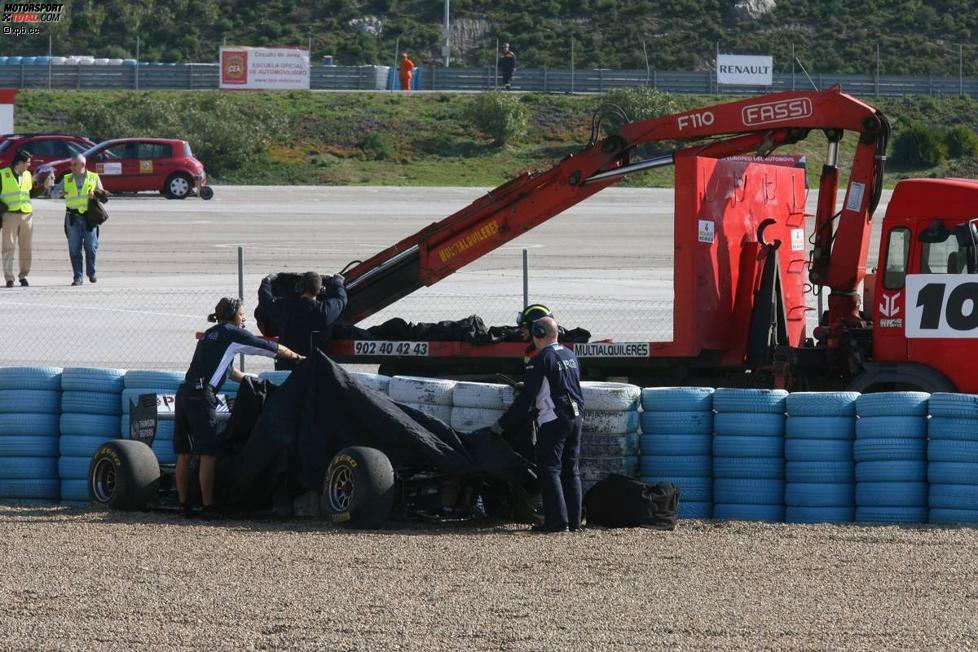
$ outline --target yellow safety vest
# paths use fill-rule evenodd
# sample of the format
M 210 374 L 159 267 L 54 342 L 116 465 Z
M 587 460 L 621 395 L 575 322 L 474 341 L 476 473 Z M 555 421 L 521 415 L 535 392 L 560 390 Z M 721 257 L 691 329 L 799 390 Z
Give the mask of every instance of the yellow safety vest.
M 6 204 L 8 212 L 32 213 L 30 198 L 30 192 L 32 188 L 32 175 L 28 170 L 23 173 L 19 181 L 10 167 L 0 169 L 0 201 Z
M 64 187 L 66 206 L 68 209 L 77 211 L 78 213 L 83 214 L 88 210 L 88 194 L 97 189 L 99 177 L 96 173 L 90 171 L 86 171 L 84 182 L 80 190 L 76 187 L 75 177 L 74 173 L 70 172 L 64 177 Z

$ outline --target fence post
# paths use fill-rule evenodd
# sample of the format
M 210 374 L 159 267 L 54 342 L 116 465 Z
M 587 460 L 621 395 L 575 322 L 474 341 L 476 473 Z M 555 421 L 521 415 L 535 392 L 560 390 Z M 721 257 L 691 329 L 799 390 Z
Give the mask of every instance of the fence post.
M 575 39 L 571 38 L 571 72 L 570 91 L 572 95 L 575 90 L 575 79 L 574 44 L 574 40 Z
M 548 69 L 545 67 L 543 71 L 543 88 L 544 92 L 548 92 Z
M 243 301 L 244 297 L 244 270 L 243 247 L 239 246 L 237 250 L 238 256 L 238 287 L 239 299 Z M 244 353 L 240 353 L 239 367 L 241 372 L 245 372 L 245 357 Z
M 434 91 L 436 90 L 436 70 L 437 66 L 435 65 L 430 66 L 431 70 L 431 82 L 432 86 L 431 90 Z
M 523 267 L 523 301 L 524 309 L 529 306 L 528 299 L 528 249 L 522 249 Z

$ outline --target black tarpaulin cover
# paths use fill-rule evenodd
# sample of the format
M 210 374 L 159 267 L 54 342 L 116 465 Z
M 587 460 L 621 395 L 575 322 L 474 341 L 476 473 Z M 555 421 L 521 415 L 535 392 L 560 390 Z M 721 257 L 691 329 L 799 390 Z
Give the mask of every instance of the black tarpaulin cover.
M 363 386 L 320 351 L 297 367 L 282 386 L 271 392 L 245 444 L 231 447 L 221 459 L 219 471 L 223 502 L 243 508 L 264 509 L 274 500 L 287 500 L 306 491 L 321 489 L 325 472 L 334 454 L 347 446 L 369 446 L 383 451 L 390 459 L 396 471 L 406 473 L 416 470 L 436 471 L 457 476 L 482 476 L 520 486 L 526 481 L 530 464 L 502 439 L 485 430 L 469 434 L 459 433 L 440 421 L 411 408 L 397 404 L 384 394 Z

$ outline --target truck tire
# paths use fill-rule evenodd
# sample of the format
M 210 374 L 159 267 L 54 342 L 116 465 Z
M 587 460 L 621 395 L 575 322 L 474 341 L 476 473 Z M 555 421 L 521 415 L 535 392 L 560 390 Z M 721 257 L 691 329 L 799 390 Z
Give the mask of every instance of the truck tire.
M 856 482 L 868 482 L 872 483 L 881 482 L 924 482 L 928 481 L 927 472 L 927 463 L 923 460 L 916 461 L 894 460 L 880 461 L 860 462 L 855 465 L 854 474 Z
M 58 457 L 59 438 L 55 436 L 42 437 L 34 436 L 0 436 L 0 456 L 21 457 Z
M 929 522 L 934 524 L 978 525 L 978 510 L 945 509 L 941 508 L 931 508 L 929 511 Z
M 929 506 L 933 508 L 967 510 L 971 511 L 978 510 L 978 485 L 972 484 L 931 484 L 929 490 Z
M 855 484 L 823 483 L 786 483 L 784 503 L 790 507 L 840 507 L 853 509 Z
M 872 507 L 862 506 L 856 508 L 855 522 L 881 524 L 917 524 L 927 522 L 928 514 L 928 507 Z
M 785 510 L 785 521 L 789 523 L 807 524 L 826 523 L 842 524 L 852 522 L 855 516 L 855 510 L 851 507 L 808 507 L 788 506 Z
M 55 479 L 5 479 L 0 481 L 0 497 L 7 499 L 42 500 L 56 500 L 59 496 L 59 481 Z
M 452 406 L 452 394 L 456 381 L 412 376 L 396 376 L 390 379 L 389 390 L 390 398 L 395 401 L 410 404 L 422 404 L 446 406 Z
M 787 439 L 784 444 L 785 459 L 790 462 L 806 462 L 853 463 L 853 443 L 849 440 L 817 439 Z
M 924 482 L 860 482 L 856 484 L 855 501 L 857 506 L 882 507 L 926 507 L 928 503 L 928 484 Z
M 646 434 L 683 435 L 710 435 L 714 429 L 714 416 L 712 412 L 683 412 L 642 412 L 640 419 L 642 432 Z
M 137 371 L 127 371 L 124 378 L 124 384 L 126 389 L 142 389 L 155 390 L 158 388 L 171 389 L 174 391 L 183 383 L 185 374 L 178 372 L 156 371 Z
M 60 390 L 62 368 L 50 367 L 5 367 L 0 369 L 0 390 Z
M 8 480 L 44 480 L 58 477 L 58 457 L 0 457 L 0 478 Z
M 720 479 L 780 480 L 784 479 L 784 462 L 782 458 L 754 458 L 714 457 L 713 462 L 713 478 Z
M 889 438 L 912 439 L 925 439 L 927 435 L 927 418 L 923 416 L 872 416 L 858 418 L 856 424 L 856 439 L 880 439 Z
M 873 393 L 860 396 L 856 403 L 856 414 L 861 417 L 927 416 L 929 394 L 924 392 L 908 391 Z
M 864 394 L 902 390 L 912 390 L 922 392 L 956 392 L 957 388 L 947 377 L 931 367 L 915 363 L 866 363 L 863 371 L 851 381 L 846 389 Z
M 23 413 L 60 414 L 60 391 L 20 389 L 9 389 L 0 392 L 0 413 Z
M 481 408 L 497 410 L 506 410 L 515 398 L 515 391 L 511 386 L 500 384 L 478 383 L 462 381 L 456 384 L 453 389 L 452 401 L 453 407 L 474 408 Z
M 650 456 L 707 456 L 712 455 L 713 439 L 712 435 L 691 435 L 655 434 L 653 435 L 643 435 L 640 440 L 640 448 L 643 455 Z
M 942 439 L 929 440 L 926 452 L 929 462 L 957 462 L 978 463 L 978 441 Z
M 969 485 L 978 484 L 978 464 L 973 463 L 955 462 L 932 462 L 928 465 L 927 474 L 927 479 L 932 485 L 937 484 L 962 484 Z
M 944 393 L 933 393 L 929 401 L 929 412 L 932 417 L 958 418 L 978 420 L 978 395 L 972 394 Z M 975 428 L 978 429 L 978 423 Z
M 713 398 L 714 390 L 710 388 L 686 387 L 654 387 L 643 389 L 641 393 L 641 401 L 643 409 L 647 412 L 711 412 L 713 408 Z
M 333 523 L 353 528 L 376 529 L 388 521 L 393 507 L 395 495 L 395 474 L 389 458 L 380 450 L 367 447 L 349 447 L 337 452 L 326 471 L 321 499 L 321 510 Z
M 817 439 L 850 440 L 855 437 L 856 420 L 855 416 L 789 416 L 785 424 L 785 437 L 791 439 Z
M 713 455 L 717 457 L 759 458 L 784 458 L 785 440 L 778 437 L 750 437 L 717 435 L 713 440 Z
M 788 416 L 809 417 L 833 417 L 856 416 L 855 403 L 859 396 L 857 392 L 797 392 L 787 395 L 785 404 Z
M 783 437 L 785 430 L 785 418 L 783 414 L 718 412 L 714 419 L 714 431 L 717 435 L 726 436 L 761 437 Z
M 119 393 L 109 392 L 81 391 L 63 391 L 61 398 L 61 413 L 91 414 L 96 415 L 109 415 L 118 417 L 121 413 L 121 406 L 119 398 Z
M 150 448 L 141 442 L 130 440 L 115 440 L 104 443 L 92 456 L 88 471 L 89 497 L 93 505 L 104 508 L 128 511 L 134 511 L 146 509 L 156 500 L 159 488 L 160 476 L 160 468 L 156 457 Z
M 973 441 L 978 441 L 978 419 L 941 416 L 932 416 L 928 422 L 928 435 L 931 440 L 942 439 Z
M 116 435 L 119 422 L 119 416 L 91 414 L 70 413 L 61 415 L 60 424 L 60 431 L 63 436 L 101 437 L 112 438 Z
M 61 377 L 61 391 L 86 392 L 120 393 L 125 387 L 124 382 L 125 370 L 120 369 L 98 368 L 65 368 Z
M 187 173 L 175 173 L 168 177 L 164 184 L 162 194 L 169 199 L 184 199 L 189 196 L 193 189 L 193 180 Z
M 787 483 L 828 483 L 851 484 L 855 481 L 854 470 L 854 464 L 850 461 L 808 461 L 794 462 L 788 461 L 785 465 L 785 478 Z
M 59 416 L 55 414 L 34 414 L 12 413 L 10 414 L 0 414 L 0 436 L 25 436 L 58 437 L 59 433 Z
M 922 439 L 896 439 L 881 438 L 877 439 L 858 439 L 853 444 L 853 459 L 857 462 L 904 460 L 907 461 L 924 460 L 927 453 L 927 442 Z
M 719 413 L 725 412 L 736 413 L 762 413 L 783 415 L 785 411 L 785 399 L 789 393 L 784 390 L 718 388 L 713 395 L 713 408 Z

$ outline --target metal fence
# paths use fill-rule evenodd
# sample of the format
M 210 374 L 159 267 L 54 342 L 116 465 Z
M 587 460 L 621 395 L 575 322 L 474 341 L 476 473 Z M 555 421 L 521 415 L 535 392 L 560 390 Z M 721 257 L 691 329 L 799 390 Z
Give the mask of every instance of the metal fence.
M 577 93 L 597 93 L 625 87 L 648 86 L 667 92 L 701 94 L 761 94 L 774 91 L 811 89 L 811 85 L 802 74 L 775 73 L 772 86 L 723 86 L 718 89 L 713 71 L 679 72 L 648 70 L 585 70 L 528 68 L 518 70 L 512 86 L 515 91 Z M 111 66 L 79 65 L 0 65 L 0 87 L 71 89 L 169 89 L 182 90 L 215 89 L 219 87 L 219 66 L 215 64 L 169 64 L 165 65 Z M 812 81 L 820 90 L 839 83 L 847 93 L 867 97 L 918 95 L 944 96 L 963 95 L 978 98 L 978 78 L 962 77 L 847 75 L 813 74 Z M 312 90 L 395 90 L 396 76 L 390 66 L 312 66 L 310 86 Z M 417 89 L 429 91 L 482 91 L 498 87 L 500 82 L 494 68 L 445 68 L 424 66 L 417 70 Z

